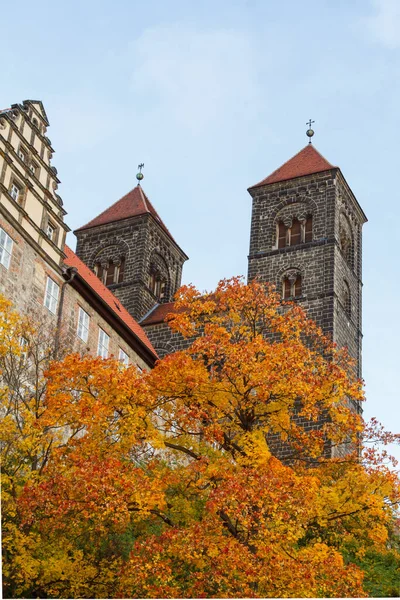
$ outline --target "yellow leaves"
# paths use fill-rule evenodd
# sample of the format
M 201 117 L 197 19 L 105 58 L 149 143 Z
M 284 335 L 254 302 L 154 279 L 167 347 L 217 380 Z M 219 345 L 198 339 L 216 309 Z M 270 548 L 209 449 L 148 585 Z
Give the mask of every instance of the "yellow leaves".
M 379 523 L 377 523 L 368 533 L 368 537 L 374 542 L 378 544 L 382 544 L 382 545 L 387 541 L 388 537 L 388 533 L 387 528 L 383 525 Z
M 267 465 L 271 456 L 271 454 L 266 439 L 265 433 L 261 430 L 253 430 L 255 431 L 245 433 L 238 438 L 238 442 L 245 454 L 245 457 L 239 459 L 239 463 L 249 464 L 255 467 L 260 467 Z
M 342 560 L 346 543 L 360 547 L 384 547 L 398 486 L 395 476 L 380 467 L 363 468 L 355 454 L 336 460 L 327 458 L 329 444 L 355 443 L 363 423 L 348 407 L 348 398 L 361 398 L 361 387 L 350 372 L 348 358 L 331 344 L 297 306 L 282 308 L 277 294 L 255 281 L 247 286 L 237 279 L 221 282 L 215 293 L 201 297 L 192 287 L 181 290 L 172 327 L 186 335 L 200 333 L 190 348 L 159 361 L 153 372 L 140 374 L 133 368 L 121 369 L 116 361 L 72 355 L 50 365 L 40 384 L 33 385 L 30 394 L 19 395 L 19 390 L 3 389 L 0 397 L 5 417 L 0 427 L 2 439 L 4 546 L 6 555 L 5 578 L 11 596 L 92 597 L 268 597 L 363 596 L 361 571 Z M 0 360 L 14 347 L 19 320 L 4 307 L 9 335 Z M 271 449 L 284 440 L 288 458 L 286 465 L 271 454 Z

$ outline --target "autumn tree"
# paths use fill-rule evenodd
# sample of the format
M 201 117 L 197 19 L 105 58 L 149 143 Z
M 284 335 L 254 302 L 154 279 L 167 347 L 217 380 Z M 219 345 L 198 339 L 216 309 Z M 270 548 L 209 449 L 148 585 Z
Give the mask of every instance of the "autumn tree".
M 396 441 L 374 423 L 367 428 L 355 407 L 364 397 L 347 352 L 334 346 L 296 304 L 283 304 L 275 291 L 256 282 L 246 285 L 235 279 L 221 282 L 213 294 L 201 295 L 192 287 L 181 288 L 169 326 L 195 340 L 187 350 L 165 357 L 150 373 L 139 373 L 133 364 L 125 369 L 117 361 L 71 355 L 50 365 L 44 376 L 45 390 L 35 407 L 18 420 L 21 402 L 17 393 L 10 409 L 10 387 L 4 386 L 2 396 L 8 423 L 3 429 L 4 472 L 3 531 L 5 595 L 60 597 L 359 597 L 375 591 L 362 583 L 370 555 L 399 560 L 396 546 L 389 547 L 399 496 L 398 479 L 374 449 L 361 450 L 363 441 Z M 18 319 L 14 314 L 2 326 L 17 347 L 1 346 L 3 364 L 10 352 L 22 353 L 15 336 Z

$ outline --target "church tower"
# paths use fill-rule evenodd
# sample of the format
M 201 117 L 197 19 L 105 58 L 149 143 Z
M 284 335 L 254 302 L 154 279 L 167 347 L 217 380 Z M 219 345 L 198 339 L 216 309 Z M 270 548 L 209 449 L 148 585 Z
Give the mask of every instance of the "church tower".
M 347 346 L 350 354 L 356 361 L 357 374 L 361 377 L 362 267 L 362 227 L 367 219 L 339 168 L 329 163 L 310 143 L 293 157 L 265 179 L 249 188 L 253 201 L 248 270 L 248 279 L 258 278 L 275 284 L 285 299 L 295 299 L 305 308 L 307 312 L 340 347 Z
M 177 244 L 139 184 L 126 195 L 84 226 L 76 230 L 77 242 L 76 254 L 103 282 L 120 300 L 125 307 L 136 320 L 143 318 L 155 305 L 170 302 L 181 283 L 183 263 L 189 258 Z M 138 179 L 144 177 L 139 172 Z

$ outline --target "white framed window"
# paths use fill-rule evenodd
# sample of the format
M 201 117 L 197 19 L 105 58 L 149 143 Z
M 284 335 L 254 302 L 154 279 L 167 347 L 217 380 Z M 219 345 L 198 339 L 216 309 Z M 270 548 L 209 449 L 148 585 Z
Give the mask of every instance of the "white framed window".
M 79 309 L 78 322 L 77 333 L 78 337 L 84 341 L 85 342 L 87 342 L 88 338 L 89 331 L 90 317 L 80 306 Z
M 39 168 L 35 163 L 31 163 L 29 167 L 30 170 L 32 174 L 33 175 L 37 177 L 39 173 Z
M 44 301 L 44 305 L 48 310 L 54 314 L 56 314 L 58 300 L 59 292 L 59 286 L 54 280 L 49 277 L 47 277 L 45 296 Z
M 46 234 L 49 239 L 53 241 L 55 232 L 55 230 L 54 226 L 50 223 L 48 223 L 46 227 Z
M 20 159 L 24 162 L 26 162 L 27 155 L 26 154 L 25 150 L 22 148 L 20 148 L 18 152 L 18 155 Z
M 15 183 L 12 183 L 11 187 L 10 192 L 11 197 L 16 201 L 17 201 L 21 192 L 21 188 Z
M 129 357 L 128 355 L 123 349 L 119 348 L 119 354 L 118 358 L 119 362 L 123 364 L 124 365 L 128 365 L 129 363 Z
M 0 227 L 0 263 L 7 269 L 9 269 L 12 251 L 13 241 L 4 230 Z
M 99 329 L 98 348 L 97 353 L 99 357 L 106 358 L 108 357 L 109 345 L 109 337 L 106 333 L 105 331 L 100 328 Z

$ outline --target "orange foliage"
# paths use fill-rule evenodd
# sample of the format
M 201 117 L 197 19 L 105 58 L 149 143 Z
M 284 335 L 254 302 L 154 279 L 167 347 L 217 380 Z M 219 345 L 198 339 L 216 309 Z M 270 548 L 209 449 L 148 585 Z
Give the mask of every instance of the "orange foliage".
M 166 357 L 149 373 L 139 373 L 134 366 L 124 368 L 115 361 L 74 355 L 50 364 L 45 375 L 46 393 L 33 402 L 31 389 L 9 404 L 9 387 L 2 394 L 6 415 L 3 429 L 3 575 L 8 596 L 97 597 L 364 597 L 362 569 L 345 561 L 345 549 L 353 543 L 362 550 L 383 550 L 399 497 L 398 482 L 393 472 L 381 465 L 376 454 L 367 453 L 368 464 L 360 459 L 360 437 L 383 439 L 386 435 L 375 425 L 366 429 L 359 414 L 350 407 L 364 397 L 346 352 L 335 347 L 295 304 L 282 305 L 277 293 L 256 282 L 246 285 L 237 279 L 221 282 L 214 294 L 202 296 L 191 287 L 182 289 L 170 323 L 174 330 L 196 339 L 188 349 Z M 0 346 L 2 374 L 8 365 L 9 346 Z M 278 444 L 285 452 L 285 463 L 272 454 Z M 9 336 L 19 319 L 14 314 Z

